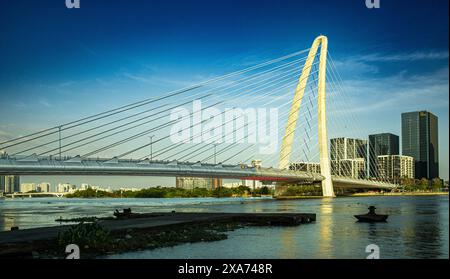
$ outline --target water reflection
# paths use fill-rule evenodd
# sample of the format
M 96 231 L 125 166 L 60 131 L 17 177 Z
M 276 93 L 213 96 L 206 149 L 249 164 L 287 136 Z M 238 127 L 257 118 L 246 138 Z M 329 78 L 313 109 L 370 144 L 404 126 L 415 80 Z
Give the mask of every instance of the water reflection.
M 279 258 L 286 259 L 295 259 L 297 254 L 297 253 L 301 254 L 301 244 L 297 243 L 296 238 L 295 239 L 297 232 L 294 228 L 287 228 L 281 232 L 281 244 L 282 246 L 280 252 Z
M 401 211 L 411 211 L 411 214 L 407 214 L 404 226 L 403 235 L 405 249 L 405 253 L 410 257 L 415 258 L 422 258 L 439 257 L 441 254 L 441 247 L 443 244 L 441 240 L 442 229 L 441 218 L 440 220 L 441 202 L 437 199 L 429 199 L 427 200 L 410 204 L 405 204 Z M 422 245 L 417 245 L 417 243 L 422 243 Z
M 319 228 L 320 239 L 318 244 L 319 250 L 318 252 L 321 258 L 328 257 L 333 257 L 329 254 L 332 250 L 333 234 L 332 236 L 333 220 L 333 200 L 328 198 L 321 199 L 321 201 L 317 224 L 318 224 Z

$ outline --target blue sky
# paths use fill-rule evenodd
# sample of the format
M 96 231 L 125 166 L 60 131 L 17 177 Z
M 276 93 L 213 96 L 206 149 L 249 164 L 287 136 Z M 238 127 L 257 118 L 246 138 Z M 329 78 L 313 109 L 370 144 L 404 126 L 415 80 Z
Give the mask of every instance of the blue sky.
M 405 111 L 430 110 L 439 117 L 441 177 L 448 178 L 448 1 L 381 0 L 381 9 L 367 9 L 364 0 L 330 1 L 171 1 L 81 0 L 81 9 L 66 9 L 64 0 L 29 1 L 21 0 L 0 0 L 0 95 L 2 102 L 0 113 L 0 140 L 28 133 L 124 104 L 161 94 L 212 77 L 220 75 L 309 47 L 314 38 L 321 33 L 327 35 L 330 42 L 329 48 L 351 98 L 349 103 L 363 126 L 365 133 L 388 132 L 400 134 L 400 114 Z M 147 179 L 137 179 L 130 184 L 147 185 Z M 108 184 L 100 178 L 90 178 L 90 182 Z

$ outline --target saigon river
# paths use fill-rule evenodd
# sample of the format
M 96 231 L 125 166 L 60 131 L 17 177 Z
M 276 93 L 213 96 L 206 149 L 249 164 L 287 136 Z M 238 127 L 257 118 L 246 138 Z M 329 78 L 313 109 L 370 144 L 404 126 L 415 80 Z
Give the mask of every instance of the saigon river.
M 0 202 L 0 230 L 7 230 L 15 225 L 22 229 L 47 226 L 60 226 L 54 220 L 61 217 L 65 219 L 90 216 L 105 217 L 112 216 L 114 209 L 131 208 L 135 212 L 169 212 L 173 210 L 180 212 L 288 212 L 317 213 L 316 223 L 301 225 L 297 227 L 244 227 L 228 233 L 228 239 L 215 242 L 184 244 L 178 246 L 145 251 L 132 252 L 108 256 L 110 258 L 178 258 L 182 259 L 197 258 L 300 258 L 308 259 L 321 258 L 350 258 L 361 259 L 366 257 L 365 247 L 371 243 L 380 246 L 380 258 L 449 258 L 449 196 L 435 196 L 343 197 L 332 199 L 279 200 L 251 198 L 185 198 L 157 199 L 153 198 L 143 199 L 80 199 L 46 198 L 8 199 Z M 378 213 L 390 215 L 387 223 L 357 223 L 353 215 L 366 213 L 368 205 L 376 205 Z

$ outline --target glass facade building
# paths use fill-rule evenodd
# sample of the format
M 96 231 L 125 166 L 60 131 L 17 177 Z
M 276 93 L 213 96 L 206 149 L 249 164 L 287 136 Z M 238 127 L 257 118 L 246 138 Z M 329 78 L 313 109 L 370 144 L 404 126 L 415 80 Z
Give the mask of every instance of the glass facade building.
M 380 177 L 380 172 L 378 169 L 378 156 L 389 155 L 399 155 L 399 136 L 389 133 L 382 133 L 378 134 L 369 135 L 369 152 L 368 157 L 369 155 L 368 163 L 369 173 L 370 177 Z
M 402 113 L 402 155 L 410 156 L 414 158 L 415 162 L 415 178 L 418 179 L 424 178 L 431 179 L 439 177 L 439 166 L 438 133 L 438 118 L 430 112 L 424 111 L 419 111 L 415 112 Z

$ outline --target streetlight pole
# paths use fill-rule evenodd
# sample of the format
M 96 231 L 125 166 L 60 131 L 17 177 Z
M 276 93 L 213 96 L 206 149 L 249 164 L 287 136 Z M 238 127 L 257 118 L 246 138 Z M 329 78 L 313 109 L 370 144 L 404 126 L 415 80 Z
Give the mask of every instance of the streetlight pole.
M 154 160 L 153 159 L 152 144 L 153 141 L 152 140 L 154 136 L 155 135 L 151 135 L 150 137 L 149 135 L 150 143 L 150 161 Z
M 214 144 L 214 164 L 216 164 L 216 146 L 218 145 Z
M 59 145 L 59 159 L 61 162 L 61 146 L 62 148 L 61 143 L 61 130 L 62 126 L 59 126 L 58 129 L 58 135 L 59 139 L 58 137 Z

